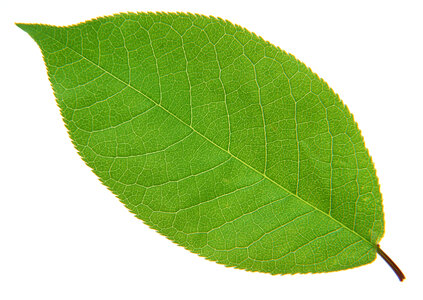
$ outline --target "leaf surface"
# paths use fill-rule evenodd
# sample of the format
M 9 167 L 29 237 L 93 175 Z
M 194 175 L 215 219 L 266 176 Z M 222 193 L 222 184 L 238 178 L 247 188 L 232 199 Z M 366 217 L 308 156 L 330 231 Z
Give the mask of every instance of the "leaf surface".
M 337 271 L 369 263 L 375 259 L 378 243 L 383 236 L 384 228 L 381 194 L 373 165 L 360 132 L 350 112 L 328 85 L 297 59 L 246 30 L 227 21 L 205 16 L 177 13 L 137 13 L 105 17 L 66 27 L 32 24 L 17 25 L 31 35 L 41 48 L 58 104 L 72 140 L 82 158 L 100 179 L 136 216 L 171 240 L 191 251 L 216 262 L 242 269 L 278 274 Z

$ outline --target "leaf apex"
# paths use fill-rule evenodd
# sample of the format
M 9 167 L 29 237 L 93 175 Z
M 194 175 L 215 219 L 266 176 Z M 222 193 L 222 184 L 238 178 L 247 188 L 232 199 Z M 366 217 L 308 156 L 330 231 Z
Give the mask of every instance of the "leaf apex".
M 35 35 L 37 32 L 37 28 L 39 28 L 44 25 L 43 24 L 31 23 L 15 23 L 15 25 L 24 31 L 28 34 L 35 40 Z
M 15 25 L 21 29 L 26 32 L 32 27 L 37 24 L 27 23 L 19 23 L 15 22 Z

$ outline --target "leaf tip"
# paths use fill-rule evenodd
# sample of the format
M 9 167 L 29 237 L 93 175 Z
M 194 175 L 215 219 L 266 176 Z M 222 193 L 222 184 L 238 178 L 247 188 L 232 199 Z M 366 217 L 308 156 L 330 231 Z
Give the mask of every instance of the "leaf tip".
M 15 23 L 15 25 L 31 36 L 35 40 L 34 36 L 35 32 L 34 28 L 39 27 L 39 24 L 23 23 Z
M 46 25 L 34 23 L 17 23 L 16 21 L 15 25 L 21 29 L 29 35 L 35 42 L 39 43 L 39 42 L 41 38 L 40 33 L 41 35 L 41 31 L 40 29 Z
M 15 22 L 15 25 L 19 27 L 20 29 L 24 30 L 26 29 L 24 29 L 26 24 L 24 23 L 19 23 Z
M 29 28 L 30 26 L 31 28 L 32 24 L 26 23 L 19 23 L 15 22 L 15 25 L 24 31 L 25 31 L 26 33 Z

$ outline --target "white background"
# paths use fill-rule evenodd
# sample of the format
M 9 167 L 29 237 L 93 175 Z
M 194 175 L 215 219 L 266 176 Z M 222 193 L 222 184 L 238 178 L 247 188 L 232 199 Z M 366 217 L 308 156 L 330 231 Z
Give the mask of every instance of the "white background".
M 420 1 L 249 1 L 174 1 L 144 0 L 82 1 L 17 1 L 0 3 L 0 240 L 0 299 L 289 299 L 423 299 L 422 209 L 423 163 L 422 155 L 423 103 L 423 7 Z M 317 275 L 274 276 L 227 268 L 199 257 L 168 241 L 135 218 L 98 180 L 78 156 L 69 139 L 57 108 L 38 46 L 13 22 L 32 22 L 59 25 L 69 25 L 95 17 L 126 11 L 183 11 L 218 16 L 243 26 L 293 54 L 329 83 L 349 107 L 360 127 L 376 166 L 384 199 L 386 230 L 381 246 L 403 270 L 408 278 L 401 284 L 380 257 L 372 264 L 351 270 Z

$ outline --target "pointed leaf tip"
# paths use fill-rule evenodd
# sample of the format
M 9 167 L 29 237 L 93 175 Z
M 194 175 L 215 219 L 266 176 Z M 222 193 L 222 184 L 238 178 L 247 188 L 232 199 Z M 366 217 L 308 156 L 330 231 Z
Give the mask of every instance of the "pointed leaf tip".
M 27 32 L 28 29 L 34 25 L 35 24 L 25 23 L 15 23 L 15 25 L 24 31 Z
M 36 39 L 34 35 L 36 32 L 36 28 L 40 27 L 40 24 L 24 23 L 16 23 L 14 24 L 28 34 L 36 41 Z

